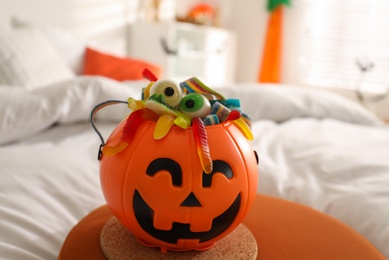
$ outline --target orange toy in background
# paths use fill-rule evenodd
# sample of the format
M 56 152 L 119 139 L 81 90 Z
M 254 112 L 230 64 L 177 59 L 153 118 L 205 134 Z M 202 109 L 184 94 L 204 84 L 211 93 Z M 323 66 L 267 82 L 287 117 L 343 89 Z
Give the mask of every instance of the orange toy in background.
M 209 248 L 236 228 L 247 214 L 255 198 L 257 183 L 257 158 L 249 143 L 250 135 L 240 114 L 221 107 L 221 103 L 227 104 L 229 100 L 203 100 L 205 92 L 224 99 L 221 95 L 207 87 L 196 78 L 174 85 L 173 81 L 154 81 L 145 89 L 147 100 L 137 100 L 129 99 L 128 105 L 135 111 L 115 129 L 105 144 L 102 139 L 102 151 L 99 156 L 100 162 L 100 173 L 102 189 L 108 205 L 118 220 L 146 246 L 160 247 L 162 252 L 169 250 L 204 250 Z M 214 109 L 221 122 L 215 124 L 207 123 L 207 118 Z M 155 135 L 163 128 L 162 134 Z
M 181 22 L 185 22 L 197 24 L 202 25 L 218 25 L 214 23 L 216 19 L 216 14 L 215 9 L 210 5 L 205 3 L 201 3 L 193 6 L 188 12 L 186 16 L 182 17 L 176 17 L 176 20 Z

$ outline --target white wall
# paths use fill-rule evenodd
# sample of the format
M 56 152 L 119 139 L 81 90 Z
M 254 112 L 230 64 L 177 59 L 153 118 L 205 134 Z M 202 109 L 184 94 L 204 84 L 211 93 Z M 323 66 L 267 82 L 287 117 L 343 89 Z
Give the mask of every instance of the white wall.
M 135 16 L 138 2 L 137 0 L 130 1 L 124 0 L 0 0 L 0 24 L 4 27 L 9 22 L 11 17 L 17 17 L 21 19 L 32 23 L 36 25 L 52 25 L 72 32 L 79 36 L 87 39 L 91 39 L 103 47 L 111 48 L 115 53 L 125 53 L 125 42 L 126 22 Z
M 96 41 L 99 45 L 119 54 L 125 54 L 126 22 L 133 22 L 141 16 L 140 8 L 145 5 L 146 0 L 0 0 L 0 28 L 9 21 L 12 15 L 39 25 L 54 25 L 73 32 L 80 36 Z M 178 14 L 184 14 L 190 7 L 199 2 L 206 2 L 217 7 L 220 17 L 219 21 L 222 26 L 234 31 L 238 37 L 237 69 L 236 76 L 237 81 L 242 82 L 255 81 L 259 70 L 259 63 L 262 53 L 263 39 L 267 22 L 267 14 L 265 10 L 265 0 L 246 0 L 242 1 L 232 0 L 164 0 L 171 2 L 169 6 L 174 7 L 171 3 L 175 1 L 175 5 Z
M 224 19 L 226 27 L 236 32 L 238 39 L 237 62 L 237 71 L 236 80 L 239 82 L 251 82 L 256 81 L 259 69 L 260 61 L 262 56 L 263 40 L 266 30 L 268 16 L 265 10 L 265 0 L 253 0 L 237 1 L 231 0 L 232 4 L 228 19 Z

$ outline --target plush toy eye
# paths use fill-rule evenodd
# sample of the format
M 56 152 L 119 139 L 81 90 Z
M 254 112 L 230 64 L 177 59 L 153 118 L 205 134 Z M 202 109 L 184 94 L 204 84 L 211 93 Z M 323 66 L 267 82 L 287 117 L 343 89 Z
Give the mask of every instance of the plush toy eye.
M 198 117 L 203 118 L 210 113 L 211 107 L 209 100 L 204 97 L 203 95 L 196 93 L 191 93 L 182 98 L 182 99 L 179 106 L 179 110 L 186 115 L 191 118 L 193 118 Z
M 175 82 L 172 80 L 168 80 L 164 79 L 166 80 L 159 80 L 157 81 L 151 86 L 150 91 L 150 96 L 155 95 L 153 94 L 158 94 L 162 95 L 162 99 L 165 105 L 169 106 L 170 108 L 174 108 L 178 106 L 180 103 L 182 96 L 182 90 L 180 86 Z

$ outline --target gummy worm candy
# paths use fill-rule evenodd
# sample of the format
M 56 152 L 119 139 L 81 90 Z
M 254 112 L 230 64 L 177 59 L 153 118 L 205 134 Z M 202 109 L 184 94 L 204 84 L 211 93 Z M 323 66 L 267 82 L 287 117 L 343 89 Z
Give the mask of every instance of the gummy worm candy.
M 130 114 L 122 131 L 122 135 L 119 141 L 116 145 L 112 146 L 104 146 L 102 149 L 103 154 L 109 156 L 113 155 L 120 152 L 126 148 L 135 135 L 138 127 L 144 120 L 148 120 L 157 121 L 158 115 L 149 109 L 141 109 L 137 110 Z
M 212 160 L 210 156 L 210 152 L 209 148 L 207 135 L 205 127 L 203 121 L 198 117 L 194 117 L 196 118 L 192 118 L 192 123 L 194 136 L 197 150 L 199 156 L 200 162 L 204 171 L 204 172 L 208 174 L 212 172 L 213 168 L 213 165 Z
M 142 76 L 146 79 L 148 79 L 150 81 L 154 81 L 154 82 L 158 80 L 158 79 L 149 69 L 145 68 L 142 72 Z

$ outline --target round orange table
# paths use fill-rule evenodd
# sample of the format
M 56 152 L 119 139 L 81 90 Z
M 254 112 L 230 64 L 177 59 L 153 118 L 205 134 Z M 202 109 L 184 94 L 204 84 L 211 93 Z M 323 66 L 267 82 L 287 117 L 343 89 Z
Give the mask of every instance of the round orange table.
M 257 195 L 253 206 L 243 222 L 253 234 L 256 240 L 258 248 L 257 259 L 352 259 L 371 260 L 380 259 L 385 260 L 384 256 L 372 245 L 358 233 L 339 221 L 315 210 L 299 204 L 263 195 Z M 106 222 L 113 216 L 107 206 L 102 206 L 92 212 L 80 221 L 70 232 L 63 244 L 58 259 L 106 259 L 100 246 L 100 233 Z

